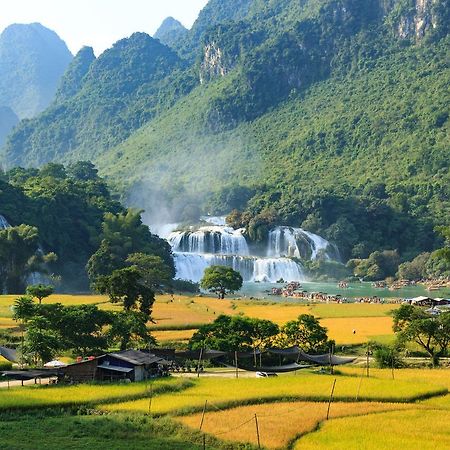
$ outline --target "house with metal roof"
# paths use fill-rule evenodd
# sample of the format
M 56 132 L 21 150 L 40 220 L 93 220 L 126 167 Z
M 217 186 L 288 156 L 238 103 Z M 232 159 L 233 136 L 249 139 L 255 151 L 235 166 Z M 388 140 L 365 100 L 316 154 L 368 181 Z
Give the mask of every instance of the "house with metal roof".
M 71 364 L 59 370 L 63 377 L 73 382 L 100 381 L 118 381 L 122 380 L 139 381 L 166 374 L 168 366 L 172 363 L 163 358 L 150 353 L 144 352 L 137 350 L 125 350 L 125 351 L 110 353 L 92 359 Z

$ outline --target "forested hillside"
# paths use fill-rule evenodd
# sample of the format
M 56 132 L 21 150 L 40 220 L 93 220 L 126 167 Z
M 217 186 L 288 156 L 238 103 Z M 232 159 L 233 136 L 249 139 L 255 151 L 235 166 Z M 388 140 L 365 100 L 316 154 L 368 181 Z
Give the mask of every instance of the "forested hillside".
M 188 34 L 181 33 L 165 45 L 141 33 L 121 41 L 94 61 L 78 56 L 67 73 L 57 102 L 38 118 L 21 124 L 5 148 L 5 162 L 10 166 L 93 158 L 114 188 L 136 206 L 152 209 L 156 197 L 174 221 L 190 210 L 224 214 L 235 208 L 244 212 L 241 223 L 262 230 L 254 235 L 264 238 L 264 229 L 275 222 L 301 226 L 337 242 L 345 258 L 364 258 L 377 249 L 398 249 L 404 259 L 440 246 L 441 242 L 432 229 L 448 220 L 449 77 L 448 60 L 449 3 L 442 0 L 329 0 L 325 1 L 211 0 Z
M 123 206 L 112 197 L 103 179 L 99 177 L 94 166 L 87 162 L 78 162 L 67 167 L 53 163 L 43 166 L 40 170 L 15 168 L 0 176 L 0 232 L 5 220 L 12 227 L 0 234 L 0 293 L 5 288 L 15 294 L 20 293 L 20 284 L 16 282 L 12 285 L 19 288 L 11 289 L 7 280 L 26 277 L 28 268 L 36 266 L 35 260 L 45 254 L 54 255 L 47 261 L 45 272 L 54 276 L 52 283 L 65 290 L 88 290 L 89 286 L 86 268 L 89 259 L 107 237 L 111 242 L 113 236 L 116 247 L 109 250 L 109 258 L 116 257 L 117 248 L 126 251 L 132 248 L 129 242 L 139 242 L 139 252 L 145 247 L 147 252 L 161 256 L 169 267 L 174 267 L 169 244 L 150 234 L 147 227 L 142 226 L 139 212 L 127 212 Z

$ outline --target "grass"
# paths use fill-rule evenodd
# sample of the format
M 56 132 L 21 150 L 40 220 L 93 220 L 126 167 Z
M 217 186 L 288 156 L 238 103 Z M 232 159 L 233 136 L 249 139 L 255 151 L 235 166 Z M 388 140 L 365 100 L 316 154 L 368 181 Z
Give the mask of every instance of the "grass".
M 246 404 L 252 404 L 285 400 L 326 401 L 329 397 L 334 377 L 329 375 L 302 374 L 295 376 L 284 376 L 276 378 L 264 379 L 248 378 L 244 379 L 202 378 L 193 382 L 193 386 L 184 390 L 168 395 L 162 395 L 154 399 L 152 403 L 152 412 L 159 415 L 165 414 L 178 415 L 193 413 L 201 410 L 206 400 L 210 403 L 222 408 Z M 359 392 L 358 400 L 393 402 L 409 402 L 419 399 L 447 393 L 447 388 L 434 385 L 427 385 L 423 383 L 413 383 L 405 381 L 397 381 L 373 378 L 363 379 L 353 376 L 338 376 L 336 385 L 335 396 L 336 401 L 354 401 Z M 148 412 L 148 401 L 144 399 L 100 406 L 103 410 L 119 412 Z
M 358 344 L 373 340 L 375 336 L 384 336 L 393 335 L 392 327 L 393 322 L 391 317 L 352 317 L 348 318 L 334 318 L 324 319 L 319 322 L 328 329 L 328 334 L 330 338 L 335 340 L 337 344 Z M 356 334 L 353 334 L 353 330 L 355 330 Z
M 305 434 L 314 430 L 320 422 L 326 419 L 328 404 L 315 402 L 287 402 L 248 406 L 244 406 L 223 411 L 208 411 L 205 415 L 202 430 L 208 433 L 228 441 L 257 443 L 254 415 L 257 413 L 261 444 L 268 448 L 284 448 L 299 435 Z M 330 410 L 330 417 L 332 418 L 365 414 L 375 412 L 412 408 L 410 404 L 366 402 L 359 403 L 334 403 Z M 195 414 L 178 418 L 183 424 L 198 430 L 203 414 Z
M 149 388 L 147 383 L 134 383 L 130 384 L 85 384 L 69 386 L 42 386 L 20 387 L 7 390 L 3 389 L 0 396 L 0 411 L 34 408 L 39 408 L 51 406 L 68 406 L 92 404 L 140 398 L 148 396 Z M 183 389 L 191 384 L 187 379 L 163 379 L 155 382 L 154 387 L 154 393 Z
M 154 323 L 149 323 L 149 327 L 152 332 L 169 331 L 174 333 L 156 333 L 157 338 L 162 342 L 174 341 L 179 340 L 184 341 L 190 338 L 191 333 L 181 331 L 194 330 L 204 324 L 213 322 L 220 314 L 239 315 L 264 319 L 269 319 L 281 325 L 296 318 L 301 314 L 313 314 L 322 319 L 321 323 L 329 329 L 330 337 L 336 340 L 337 344 L 344 345 L 361 344 L 375 337 L 384 342 L 389 342 L 393 334 L 392 329 L 392 319 L 386 315 L 398 305 L 385 304 L 302 304 L 285 302 L 281 303 L 260 302 L 244 300 L 218 300 L 214 298 L 177 295 L 173 297 L 166 295 L 157 296 L 153 309 L 153 317 Z M 120 309 L 120 305 L 114 305 L 108 302 L 108 297 L 96 295 L 63 295 L 55 294 L 44 300 L 45 304 L 60 302 L 66 305 L 97 304 L 101 309 L 114 310 Z M 17 325 L 12 319 L 12 305 L 17 295 L 0 296 L 0 328 L 11 328 Z M 351 333 L 354 329 L 358 330 L 356 334 Z
M 416 409 L 418 410 L 400 411 L 357 417 L 335 419 L 325 423 L 315 432 L 308 435 L 298 440 L 295 449 L 300 450 L 323 450 L 344 449 L 375 450 L 382 449 L 437 450 L 450 448 L 450 429 L 447 416 L 440 411 Z
M 186 436 L 182 429 L 166 420 L 150 420 L 144 417 L 138 419 L 116 415 L 112 416 L 88 416 L 36 417 L 30 416 L 16 417 L 12 420 L 3 418 L 0 423 L 1 448 L 12 450 L 34 450 L 39 447 L 48 450 L 61 450 L 100 449 L 105 448 L 112 450 L 139 450 L 143 449 L 152 450 L 184 450 L 189 449 L 198 450 L 203 446 L 190 442 L 186 447 Z M 219 448 L 208 445 L 209 449 Z
M 188 341 L 192 337 L 196 330 L 167 330 L 165 331 L 152 331 L 152 335 L 157 339 L 157 341 L 162 343 L 165 342 L 184 341 Z
M 407 368 L 403 369 L 395 369 L 394 374 L 394 379 L 416 383 L 424 383 L 432 385 L 443 386 L 450 390 L 450 369 L 412 369 Z M 393 378 L 391 369 L 385 369 L 371 368 L 370 373 L 371 377 L 388 380 Z M 340 370 L 343 374 L 354 375 L 361 375 L 361 368 L 349 367 L 341 367 Z

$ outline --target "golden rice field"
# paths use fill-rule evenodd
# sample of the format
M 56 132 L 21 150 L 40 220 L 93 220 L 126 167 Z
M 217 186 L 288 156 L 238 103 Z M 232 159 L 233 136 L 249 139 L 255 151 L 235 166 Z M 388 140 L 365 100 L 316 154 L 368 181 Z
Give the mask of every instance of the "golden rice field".
M 152 334 L 157 340 L 157 341 L 161 343 L 168 342 L 183 342 L 187 341 L 192 337 L 196 330 L 167 330 L 165 331 L 153 331 Z
M 395 380 L 409 381 L 415 383 L 424 383 L 432 385 L 444 386 L 450 390 L 450 368 L 432 369 L 426 369 L 406 368 L 404 369 L 395 369 L 394 374 Z M 392 379 L 392 373 L 391 369 L 386 369 L 370 368 L 370 376 L 376 378 L 389 380 Z M 351 375 L 361 375 L 361 369 L 353 367 L 340 367 L 340 373 Z
M 441 411 L 416 409 L 405 411 L 399 411 L 362 416 L 334 419 L 322 424 L 317 431 L 309 434 L 298 440 L 294 449 L 299 450 L 340 450 L 344 449 L 375 450 L 383 449 L 388 450 L 406 449 L 411 450 L 446 450 L 450 448 L 450 429 L 448 416 Z
M 328 329 L 328 336 L 336 341 L 337 344 L 360 344 L 376 338 L 374 337 L 393 335 L 392 327 L 393 325 L 393 319 L 390 317 L 351 317 L 347 318 L 331 318 L 323 319 L 319 322 Z M 355 335 L 353 332 L 355 329 Z
M 321 318 L 321 323 L 328 328 L 330 337 L 336 340 L 338 345 L 359 344 L 371 339 L 389 341 L 392 335 L 392 319 L 387 315 L 398 305 L 386 304 L 299 304 L 286 302 L 280 303 L 275 303 L 241 300 L 219 300 L 208 297 L 194 297 L 179 295 L 172 297 L 168 295 L 157 296 L 153 309 L 153 319 L 155 323 L 149 323 L 149 327 L 160 342 L 177 341 L 185 341 L 191 337 L 194 329 L 203 324 L 210 323 L 221 314 L 239 315 L 271 320 L 281 325 L 305 313 L 313 314 Z M 120 309 L 120 305 L 112 305 L 105 296 L 95 295 L 61 295 L 57 294 L 45 299 L 46 304 L 60 302 L 66 305 L 97 304 L 101 309 L 114 310 Z M 17 295 L 0 296 L 0 328 L 12 328 L 17 325 L 12 319 L 12 306 Z M 352 334 L 355 328 L 357 334 Z
M 328 404 L 316 402 L 294 402 L 278 403 L 244 406 L 222 411 L 209 411 L 205 414 L 202 429 L 205 432 L 226 441 L 258 443 L 254 416 L 257 415 L 261 445 L 266 448 L 284 448 L 298 436 L 312 432 L 327 416 Z M 335 403 L 331 405 L 329 418 L 334 418 L 367 414 L 377 412 L 411 409 L 414 405 L 397 403 L 361 402 L 351 402 L 349 403 Z M 194 429 L 198 429 L 202 419 L 202 413 L 176 418 L 183 424 Z
M 160 396 L 154 399 L 152 407 L 153 412 L 158 415 L 165 414 L 177 415 L 195 411 L 202 408 L 206 399 L 211 404 L 222 408 L 245 403 L 254 403 L 283 400 L 326 401 L 329 397 L 334 377 L 329 375 L 308 374 L 281 376 L 276 378 L 262 379 L 249 378 L 237 379 L 202 378 L 195 380 L 193 386 L 178 392 Z M 406 402 L 425 397 L 447 393 L 447 388 L 439 386 L 398 380 L 394 381 L 385 379 L 338 376 L 334 396 L 336 400 L 351 401 L 358 400 L 394 402 Z M 146 412 L 148 408 L 148 400 L 136 400 L 116 404 L 104 405 L 100 408 L 110 411 Z
M 149 387 L 147 383 L 132 383 L 130 384 L 82 384 L 70 386 L 30 386 L 7 389 L 2 389 L 0 397 L 0 410 L 16 409 L 49 406 L 54 405 L 63 406 L 68 405 L 100 403 L 105 401 L 109 402 L 132 398 L 141 398 L 149 394 Z M 184 379 L 162 379 L 155 382 L 153 388 L 155 393 L 172 389 L 180 389 L 188 386 L 190 382 Z

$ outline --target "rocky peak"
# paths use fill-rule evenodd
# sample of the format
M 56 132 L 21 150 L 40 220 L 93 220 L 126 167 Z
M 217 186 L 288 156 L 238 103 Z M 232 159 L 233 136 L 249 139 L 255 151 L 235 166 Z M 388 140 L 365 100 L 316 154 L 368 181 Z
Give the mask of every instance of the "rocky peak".
M 177 20 L 172 17 L 167 17 L 163 22 L 156 32 L 153 37 L 158 40 L 162 43 L 174 49 L 176 49 L 182 41 L 186 38 L 188 34 L 188 30 Z

